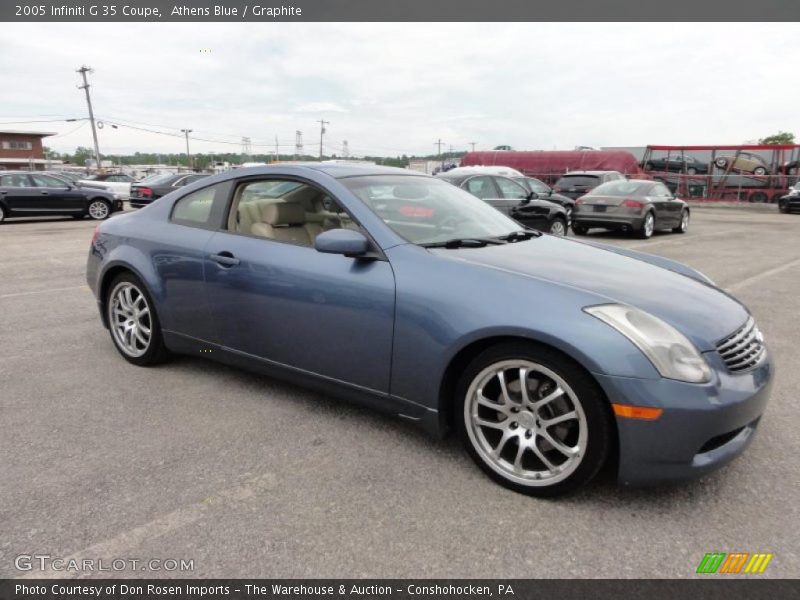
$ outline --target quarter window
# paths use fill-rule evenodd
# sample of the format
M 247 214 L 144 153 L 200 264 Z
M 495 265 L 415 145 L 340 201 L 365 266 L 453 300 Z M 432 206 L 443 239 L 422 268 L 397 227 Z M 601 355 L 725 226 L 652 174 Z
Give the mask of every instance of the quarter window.
M 525 199 L 528 195 L 522 186 L 508 179 L 500 177 L 496 177 L 495 180 L 500 190 L 502 197 L 508 199 Z
M 173 221 L 181 224 L 202 227 L 212 227 L 216 228 L 216 224 L 212 223 L 215 205 L 224 201 L 223 196 L 224 187 L 220 185 L 205 188 L 189 194 L 178 200 L 173 208 L 172 217 Z
M 498 197 L 490 177 L 484 176 L 471 178 L 467 181 L 465 187 L 466 190 L 475 196 L 482 199 L 492 199 Z

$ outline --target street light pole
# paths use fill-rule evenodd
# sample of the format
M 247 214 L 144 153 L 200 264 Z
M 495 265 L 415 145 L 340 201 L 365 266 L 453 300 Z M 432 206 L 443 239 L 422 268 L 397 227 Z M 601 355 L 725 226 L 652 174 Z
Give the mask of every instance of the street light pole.
M 98 140 L 95 122 L 89 89 L 90 85 L 87 78 L 87 73 L 92 72 L 92 69 L 84 65 L 75 71 L 82 75 L 84 86 L 78 86 L 78 89 L 84 89 L 87 103 L 93 138 L 95 159 L 96 163 L 96 168 L 100 170 L 100 156 Z
M 180 129 L 185 135 L 186 144 L 187 162 L 190 170 L 193 170 L 192 157 L 190 153 L 189 146 L 189 134 L 194 130 L 188 129 Z

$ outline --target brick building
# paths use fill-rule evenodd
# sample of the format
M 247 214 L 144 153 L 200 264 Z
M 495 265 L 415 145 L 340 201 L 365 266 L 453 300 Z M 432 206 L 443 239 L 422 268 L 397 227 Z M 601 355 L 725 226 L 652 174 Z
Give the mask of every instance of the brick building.
M 55 133 L 48 132 L 0 131 L 0 169 L 10 170 L 15 169 L 45 170 L 53 163 L 60 163 L 60 161 L 49 161 L 44 153 L 42 139 L 45 137 L 55 135 Z

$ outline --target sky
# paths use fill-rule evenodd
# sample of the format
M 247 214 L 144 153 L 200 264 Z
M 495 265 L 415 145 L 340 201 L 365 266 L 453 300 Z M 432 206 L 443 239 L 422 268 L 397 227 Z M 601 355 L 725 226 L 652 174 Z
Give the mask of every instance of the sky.
M 101 155 L 141 152 L 184 152 L 185 144 L 180 129 L 192 129 L 191 153 L 241 152 L 242 136 L 250 136 L 253 153 L 274 151 L 277 136 L 281 153 L 294 153 L 295 131 L 302 131 L 305 153 L 319 152 L 320 119 L 326 120 L 325 153 L 340 153 L 345 139 L 352 155 L 433 154 L 440 139 L 444 150 L 481 149 L 507 144 L 517 149 L 571 149 L 577 146 L 643 146 L 649 144 L 728 144 L 749 141 L 783 130 L 800 134 L 796 78 L 800 55 L 796 24 L 426 23 L 188 23 L 5 24 L 0 49 L 0 129 L 58 132 L 44 143 L 59 152 L 92 145 L 88 122 L 32 122 L 88 116 L 77 68 L 85 63 L 95 70 L 89 77 L 96 117 L 105 123 L 99 134 Z

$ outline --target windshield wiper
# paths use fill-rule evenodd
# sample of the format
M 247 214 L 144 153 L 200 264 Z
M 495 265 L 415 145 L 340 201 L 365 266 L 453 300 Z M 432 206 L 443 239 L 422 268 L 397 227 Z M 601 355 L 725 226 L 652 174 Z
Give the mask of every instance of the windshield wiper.
M 525 230 L 518 230 L 502 236 L 498 236 L 497 239 L 508 242 L 519 241 L 527 240 L 533 237 L 539 237 L 543 234 L 539 231 Z
M 426 248 L 444 248 L 451 249 L 465 247 L 483 247 L 490 244 L 495 245 L 502 244 L 506 242 L 498 238 L 455 238 L 446 241 L 423 243 L 419 245 Z

